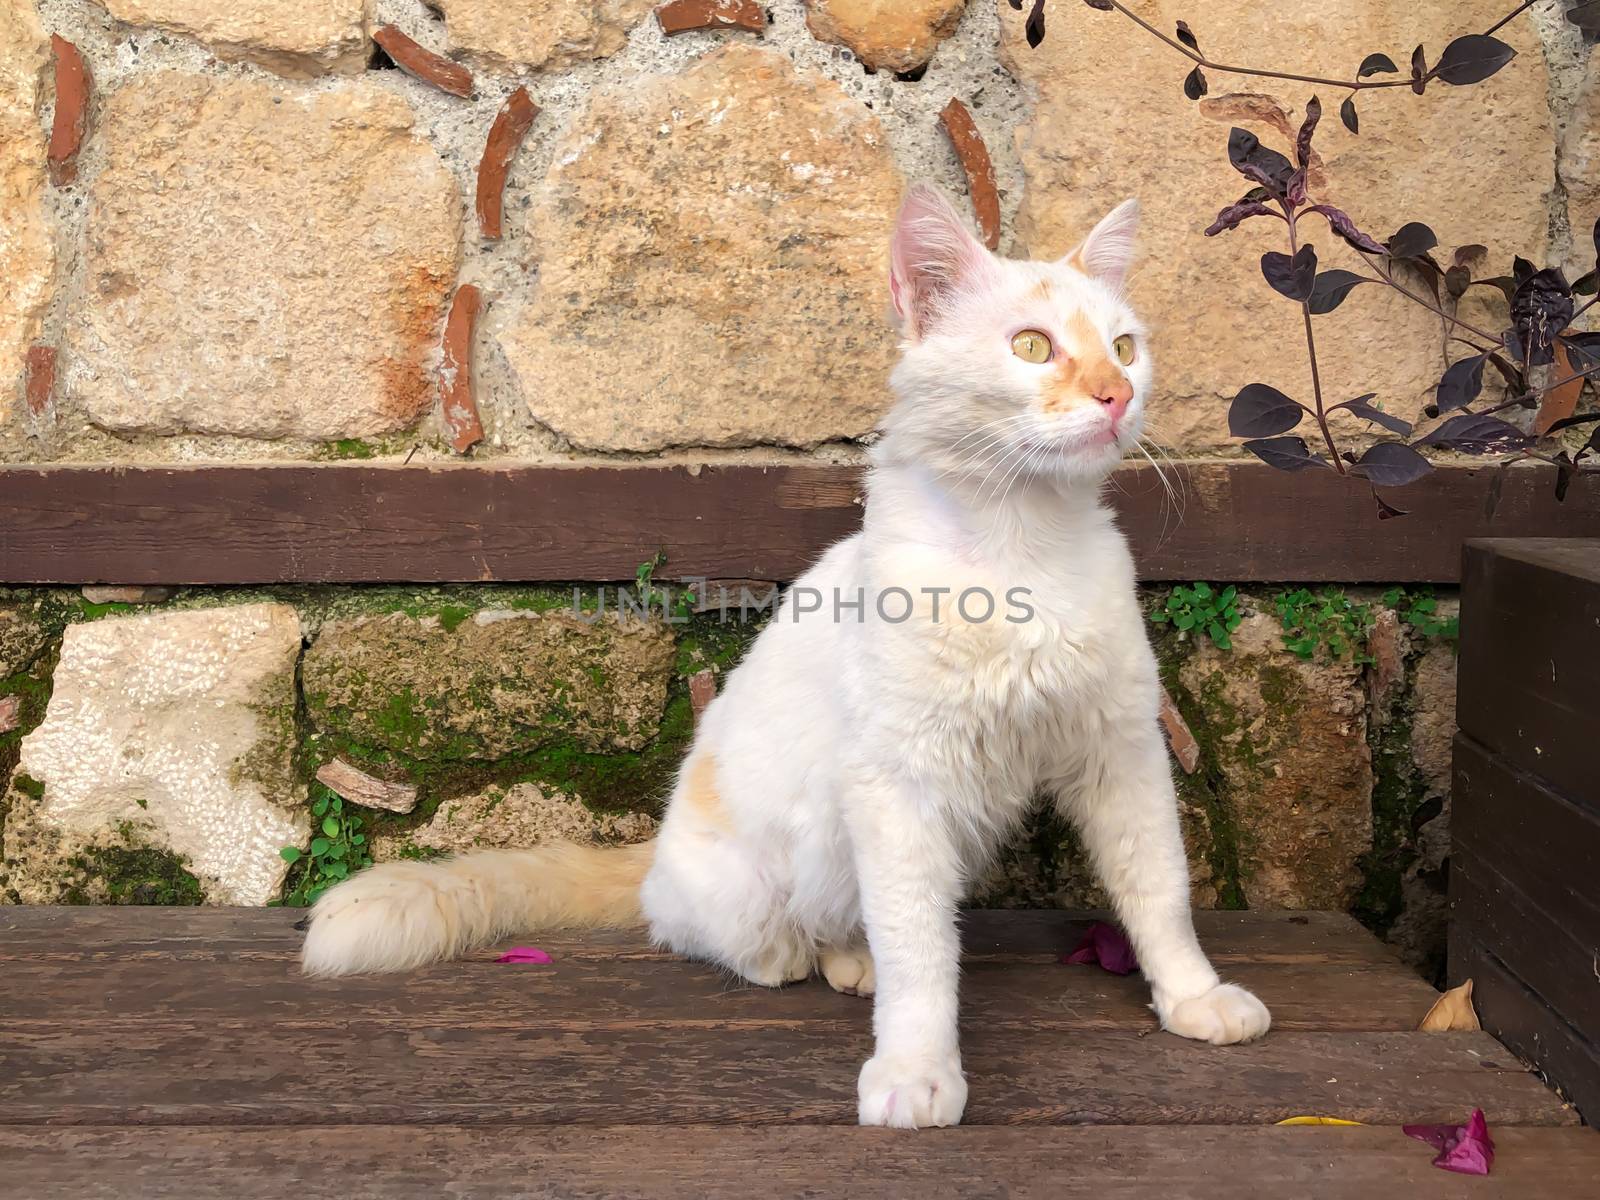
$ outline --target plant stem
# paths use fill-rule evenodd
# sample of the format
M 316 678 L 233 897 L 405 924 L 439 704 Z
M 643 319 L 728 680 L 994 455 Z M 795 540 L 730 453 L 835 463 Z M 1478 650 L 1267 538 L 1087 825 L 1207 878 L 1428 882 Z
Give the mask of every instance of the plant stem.
M 1108 0 L 1114 9 L 1158 39 L 1201 66 L 1218 72 L 1295 81 L 1344 89 L 1358 90 L 1404 86 L 1411 86 L 1410 78 L 1370 82 L 1344 80 L 1223 64 L 1211 60 L 1161 31 L 1128 9 L 1117 0 Z
M 1525 459 L 1529 459 L 1559 467 L 1563 465 L 1556 458 L 1533 451 L 1524 450 L 1519 452 L 1510 458 L 1503 460 L 1498 465 L 1504 467 Z M 1588 464 L 1574 462 L 1566 465 L 1577 473 L 1582 474 L 1600 473 L 1600 465 Z
M 1364 251 L 1356 250 L 1367 264 L 1377 273 L 1382 281 L 1416 303 L 1445 320 L 1491 343 L 1494 348 L 1504 349 L 1504 339 L 1500 336 L 1487 332 L 1445 311 L 1436 304 L 1413 292 L 1396 281 L 1391 274 Z
M 1482 410 L 1476 415 L 1489 415 L 1507 408 L 1515 407 L 1541 398 L 1544 393 L 1577 381 L 1587 379 L 1600 372 L 1600 363 L 1595 366 L 1584 369 L 1559 380 L 1548 383 L 1538 388 L 1529 390 L 1519 396 L 1504 401 L 1488 409 Z
M 1322 391 L 1309 302 L 1309 297 L 1300 301 L 1312 380 L 1315 405 L 1315 418 L 1320 429 L 1334 469 L 1342 476 L 1347 473 L 1344 465 L 1338 454 L 1327 420 Z M 1299 251 L 1295 220 L 1292 208 L 1285 204 L 1291 259 Z
M 1484 36 L 1490 36 L 1497 32 L 1517 16 L 1531 7 L 1537 0 L 1527 0 L 1501 20 L 1484 32 Z
M 1118 0 L 1107 0 L 1112 8 L 1156 38 L 1202 67 L 1224 73 L 1301 82 L 1355 91 L 1412 86 L 1411 77 L 1372 81 L 1359 79 L 1346 80 L 1218 63 L 1163 32 L 1127 8 Z M 1485 32 L 1485 36 L 1492 34 L 1532 6 L 1535 0 L 1525 1 Z M 1429 70 L 1424 80 L 1434 78 L 1434 72 Z

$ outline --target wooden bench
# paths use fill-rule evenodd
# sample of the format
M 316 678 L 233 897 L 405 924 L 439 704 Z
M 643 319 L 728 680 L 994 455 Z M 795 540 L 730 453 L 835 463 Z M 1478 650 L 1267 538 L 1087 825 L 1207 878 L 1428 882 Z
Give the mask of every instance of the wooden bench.
M 1057 961 L 1077 941 L 1085 919 L 1053 912 L 972 912 L 965 917 L 964 1048 L 972 1095 L 962 1128 L 913 1134 L 854 1128 L 855 1074 L 870 1048 L 870 1004 L 813 982 L 768 992 L 654 949 L 635 934 L 595 933 L 525 937 L 554 955 L 554 966 L 496 965 L 492 953 L 402 976 L 311 982 L 297 975 L 294 910 L 0 909 L 0 1194 L 17 1199 L 101 1197 L 746 1196 L 1275 1197 L 1587 1197 L 1600 1179 L 1600 1138 L 1489 1034 L 1414 1032 L 1436 994 L 1350 919 L 1338 914 L 1198 913 L 1201 936 L 1225 976 L 1255 989 L 1274 1010 L 1274 1031 L 1258 1045 L 1213 1049 L 1157 1031 L 1143 982 Z M 1489 1180 L 1454 1176 L 1430 1167 L 1431 1149 L 1400 1134 L 1400 1123 L 1462 1121 L 1475 1106 L 1485 1109 L 1500 1153 Z M 1290 1115 L 1332 1115 L 1366 1123 L 1360 1128 L 1275 1126 Z

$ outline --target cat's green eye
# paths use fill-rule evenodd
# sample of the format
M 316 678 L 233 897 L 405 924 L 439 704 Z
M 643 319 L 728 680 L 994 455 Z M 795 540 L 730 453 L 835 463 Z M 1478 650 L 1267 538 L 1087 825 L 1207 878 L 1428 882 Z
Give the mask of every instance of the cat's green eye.
M 1124 366 L 1131 365 L 1136 357 L 1136 348 L 1134 338 L 1130 335 L 1121 335 L 1113 342 L 1113 348 L 1119 363 Z
M 1042 364 L 1050 360 L 1052 353 L 1052 345 L 1048 336 L 1041 331 L 1029 329 L 1018 333 L 1011 339 L 1011 348 L 1016 356 L 1029 363 Z

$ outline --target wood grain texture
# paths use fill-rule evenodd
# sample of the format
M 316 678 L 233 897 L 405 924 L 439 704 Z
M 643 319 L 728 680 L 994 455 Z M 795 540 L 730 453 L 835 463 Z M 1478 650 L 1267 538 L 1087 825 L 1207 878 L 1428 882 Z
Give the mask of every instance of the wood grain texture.
M 9 908 L 0 915 L 0 1190 L 27 1200 L 336 1197 L 812 1197 L 828 1195 L 1165 1200 L 1583 1195 L 1600 1169 L 1600 1140 L 1489 1035 L 1356 1030 L 1353 1008 L 1412 1022 L 1433 994 L 1344 914 L 1197 913 L 1201 934 L 1227 974 L 1260 987 L 1281 1024 L 1257 1045 L 1216 1049 L 1152 1031 L 1142 982 L 1057 963 L 1090 914 L 978 912 L 964 913 L 963 1045 L 972 1094 L 962 1128 L 916 1135 L 854 1128 L 856 1071 L 870 1048 L 870 1005 L 814 982 L 775 991 L 733 986 L 717 971 L 653 950 L 638 932 L 538 934 L 554 965 L 523 968 L 475 958 L 401 976 L 310 982 L 294 974 L 294 910 Z M 1460 1120 L 1476 1105 L 1488 1110 L 1499 1149 L 1493 1177 L 1468 1180 L 1434 1170 L 1429 1149 L 1403 1137 L 1398 1123 Z M 1364 1128 L 1274 1128 L 1273 1121 L 1311 1112 L 1367 1122 Z
M 861 470 L 824 464 L 756 466 L 546 466 L 364 464 L 188 467 L 16 467 L 0 470 L 0 583 L 205 584 L 627 580 L 640 562 L 665 550 L 668 576 L 791 580 L 827 546 L 860 526 Z M 1142 579 L 1222 579 L 1234 581 L 1457 581 L 1463 540 L 1476 536 L 1600 535 L 1600 488 L 1574 487 L 1563 505 L 1553 498 L 1553 468 L 1446 467 L 1392 497 L 1412 515 L 1378 525 L 1369 492 L 1326 471 L 1287 475 L 1254 462 L 1196 460 L 1168 468 L 1180 497 L 1174 505 L 1150 467 L 1121 467 L 1107 493 L 1130 539 Z
M 1505 966 L 1495 953 L 1478 940 L 1473 931 L 1464 928 L 1452 933 L 1449 948 L 1449 978 L 1452 985 L 1469 978 L 1474 981 L 1474 1003 L 1484 1027 L 1570 1099 L 1592 1126 L 1600 1113 L 1600 1046 L 1582 1034 Z
M 1463 732 L 1454 739 L 1451 829 L 1454 849 L 1470 854 L 1513 882 L 1531 904 L 1573 931 L 1590 930 L 1600 937 L 1600 814 L 1554 791 L 1539 777 L 1520 770 Z
M 495 1124 L 854 1124 L 856 1075 L 872 1048 L 866 1021 L 852 1031 L 800 1021 L 780 1030 L 712 1020 L 578 1028 L 541 1020 L 536 982 L 529 981 L 526 1022 L 516 1026 L 373 1019 L 336 1013 L 292 1021 L 149 1020 L 104 1030 L 93 1021 L 13 1025 L 0 1030 L 0 1110 L 12 1124 L 207 1124 L 256 1125 L 428 1123 Z M 1268 1124 L 1300 1112 L 1336 1115 L 1365 1123 L 1446 1122 L 1481 1107 L 1505 1124 L 1566 1125 L 1577 1118 L 1485 1033 L 1275 1033 L 1259 1043 L 1217 1049 L 1162 1033 L 1001 1028 L 966 1022 L 963 1028 L 963 1062 L 971 1090 L 964 1122 L 971 1124 Z
M 1595 698 L 1595 664 L 1600 663 L 1600 541 L 1575 528 L 1564 539 L 1488 540 L 1470 543 L 1465 550 L 1457 718 L 1459 727 L 1489 751 L 1523 771 L 1540 776 L 1568 799 L 1600 815 L 1600 787 L 1595 786 L 1594 749 L 1600 742 L 1600 707 Z
M 516 967 L 480 960 L 434 965 L 402 976 L 319 980 L 302 978 L 293 959 L 186 960 L 180 970 L 151 958 L 29 959 L 6 962 L 0 1000 L 8 1025 L 58 1023 L 62 996 L 73 996 L 74 1013 L 109 1030 L 150 1019 L 307 1021 L 332 1011 L 383 1020 L 518 1026 L 534 1015 L 541 1027 L 580 1030 L 672 1023 L 786 1029 L 798 1022 L 822 1022 L 852 1035 L 869 1027 L 870 1003 L 834 991 L 819 979 L 775 990 L 754 987 L 706 964 L 637 960 L 619 973 L 616 959 L 598 961 L 559 954 L 551 967 Z M 1117 977 L 1092 967 L 991 962 L 968 962 L 961 980 L 962 1009 L 969 1023 L 1027 1029 L 1154 1031 L 1148 986 L 1139 976 Z M 1226 969 L 1229 980 L 1250 988 L 1270 1006 L 1276 1031 L 1411 1031 L 1437 998 L 1437 991 L 1403 967 L 1376 968 L 1318 964 L 1243 963 Z
M 1600 1033 L 1600 926 L 1548 913 L 1531 903 L 1524 891 L 1473 853 L 1461 847 L 1452 854 L 1450 888 L 1452 936 L 1469 937 L 1490 949 L 1505 967 L 1577 1029 L 1591 1037 Z
M 294 927 L 305 911 L 285 908 L 0 906 L 0 962 L 31 957 L 62 961 L 105 961 L 117 958 L 164 958 L 173 960 L 278 959 L 297 956 L 303 934 Z M 1394 954 L 1345 913 L 1200 911 L 1193 914 L 1197 931 L 1212 961 L 1222 967 L 1255 963 L 1367 966 L 1407 972 Z M 1035 910 L 967 910 L 960 915 L 965 961 L 1056 964 L 1061 953 L 1071 950 L 1091 922 L 1105 914 Z M 683 961 L 680 956 L 652 947 L 642 930 L 546 930 L 530 936 L 558 958 L 588 961 Z M 491 959 L 494 952 L 485 950 L 478 958 Z
M 0 1128 L 0 1169 L 12 1195 L 29 1200 L 278 1200 L 285 1195 L 336 1196 L 344 1200 L 432 1200 L 439 1197 L 699 1200 L 848 1195 L 923 1200 L 1283 1200 L 1311 1196 L 1335 1200 L 1405 1197 L 1409 1200 L 1528 1200 L 1589 1195 L 1600 1168 L 1600 1137 L 1588 1129 L 1495 1128 L 1497 1162 L 1490 1178 L 1455 1176 L 1430 1167 L 1431 1151 L 1393 1128 L 960 1128 L 912 1137 L 893 1131 L 809 1127 L 640 1129 L 612 1128 L 546 1129 L 372 1126 L 353 1136 L 349 1128 Z

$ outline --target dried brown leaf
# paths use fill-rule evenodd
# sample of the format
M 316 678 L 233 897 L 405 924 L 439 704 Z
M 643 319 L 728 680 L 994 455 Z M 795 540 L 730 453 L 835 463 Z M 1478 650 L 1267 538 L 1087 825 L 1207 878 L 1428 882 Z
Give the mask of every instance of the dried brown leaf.
M 1543 395 L 1533 427 L 1535 433 L 1542 436 L 1557 422 L 1573 415 L 1585 381 L 1573 361 L 1564 342 L 1557 338 L 1554 345 L 1554 363 L 1551 369 L 1553 378 L 1562 382 L 1546 391 Z
M 1470 1031 L 1480 1030 L 1481 1025 L 1472 1003 L 1473 980 L 1469 979 L 1460 985 L 1444 992 L 1429 1010 L 1417 1028 L 1425 1032 Z

